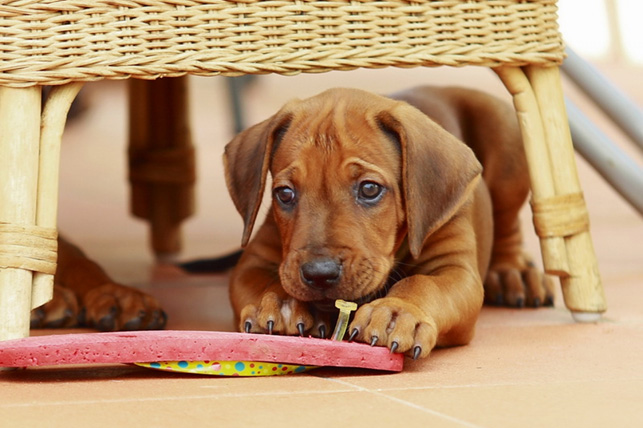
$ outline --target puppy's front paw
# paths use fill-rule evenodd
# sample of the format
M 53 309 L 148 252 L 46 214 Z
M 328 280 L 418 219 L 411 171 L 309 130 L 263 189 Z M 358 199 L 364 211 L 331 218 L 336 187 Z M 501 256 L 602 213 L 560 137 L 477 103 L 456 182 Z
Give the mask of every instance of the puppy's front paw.
M 426 314 L 414 304 L 395 297 L 386 297 L 374 301 L 359 308 L 349 328 L 351 340 L 356 339 L 374 345 L 386 346 L 393 352 L 405 353 L 416 359 L 427 356 L 436 345 L 438 332 L 436 325 L 432 318 Z
M 241 312 L 239 329 L 248 333 L 261 333 L 304 336 L 307 332 L 313 336 L 326 337 L 329 333 L 328 327 L 329 323 L 326 319 L 314 316 L 306 303 L 301 302 L 289 296 L 282 297 L 274 292 L 266 292 L 258 305 L 250 304 L 244 307 Z
M 157 299 L 139 290 L 117 284 L 110 283 L 91 290 L 83 298 L 82 318 L 84 324 L 102 331 L 131 330 L 151 330 L 164 328 L 167 321 L 167 316 L 161 308 Z
M 31 328 L 69 328 L 77 326 L 78 322 L 79 306 L 76 296 L 73 291 L 58 285 L 54 285 L 54 292 L 52 300 L 44 305 L 32 310 L 31 315 Z
M 485 303 L 491 305 L 503 305 L 520 308 L 525 306 L 529 307 L 554 306 L 554 286 L 552 278 L 538 269 L 528 256 L 522 255 L 518 258 L 492 263 L 484 283 Z

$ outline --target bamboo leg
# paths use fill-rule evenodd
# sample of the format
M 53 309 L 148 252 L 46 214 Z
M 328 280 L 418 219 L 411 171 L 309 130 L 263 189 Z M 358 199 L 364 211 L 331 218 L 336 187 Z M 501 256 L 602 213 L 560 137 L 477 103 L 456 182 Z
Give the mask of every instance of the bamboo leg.
M 519 67 L 502 67 L 494 70 L 512 95 L 523 138 L 528 165 L 533 199 L 540 200 L 546 200 L 557 195 L 552 175 L 552 168 L 545 140 L 545 136 L 542 124 L 542 120 L 535 95 L 526 76 Z M 563 237 L 553 236 L 543 236 L 539 234 L 544 267 L 547 273 L 558 276 L 565 276 L 570 271 Z
M 532 206 L 537 234 L 540 238 L 544 266 L 547 272 L 560 277 L 565 303 L 577 321 L 596 321 L 606 309 L 605 299 L 593 247 L 588 229 L 588 217 L 577 174 L 572 143 L 565 112 L 558 68 L 526 67 L 526 73 L 515 67 L 503 67 L 495 70 L 513 97 L 523 136 L 529 168 L 532 190 Z
M 544 125 L 546 139 L 553 171 L 553 177 L 557 195 L 581 195 L 574 209 L 579 212 L 570 221 L 572 222 L 583 218 L 587 219 L 587 211 L 582 195 L 576 167 L 573 147 L 563 97 L 559 71 L 557 67 L 542 67 L 528 66 L 526 71 L 539 103 Z M 564 234 L 569 266 L 569 275 L 561 277 L 562 289 L 566 305 L 578 321 L 593 321 L 600 318 L 600 314 L 606 310 L 606 302 L 593 245 L 589 231 L 588 219 L 585 226 Z
M 152 81 L 130 80 L 130 138 L 129 142 L 131 201 L 132 212 L 135 216 L 150 220 L 152 246 L 159 259 L 172 258 L 180 249 L 180 223 L 194 212 L 194 193 L 193 186 L 195 179 L 194 153 L 190 133 L 188 119 L 187 77 L 154 80 Z
M 60 150 L 62 137 L 68 112 L 73 102 L 83 85 L 82 83 L 71 83 L 66 85 L 54 87 L 49 94 L 42 115 L 40 146 L 36 224 L 40 227 L 55 230 L 57 225 L 57 214 L 59 179 Z M 32 291 L 32 309 L 50 301 L 53 295 L 53 275 L 40 272 L 35 272 Z
M 32 285 L 33 275 L 32 270 L 14 267 L 10 260 L 12 248 L 5 248 L 12 246 L 7 228 L 14 226 L 33 226 L 36 218 L 40 127 L 41 92 L 39 87 L 17 89 L 0 86 L 0 226 L 4 226 L 4 232 L 0 228 L 0 340 L 5 340 L 29 336 Z

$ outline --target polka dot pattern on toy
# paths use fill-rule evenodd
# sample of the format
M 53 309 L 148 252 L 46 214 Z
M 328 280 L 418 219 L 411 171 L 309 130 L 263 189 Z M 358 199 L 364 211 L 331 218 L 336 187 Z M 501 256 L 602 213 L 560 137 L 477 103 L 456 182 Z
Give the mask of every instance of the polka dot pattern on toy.
M 293 374 L 299 373 L 316 368 L 316 366 L 308 366 L 274 363 L 242 361 L 167 361 L 169 362 L 137 363 L 134 364 L 144 367 L 167 371 L 208 375 L 229 376 L 267 376 Z

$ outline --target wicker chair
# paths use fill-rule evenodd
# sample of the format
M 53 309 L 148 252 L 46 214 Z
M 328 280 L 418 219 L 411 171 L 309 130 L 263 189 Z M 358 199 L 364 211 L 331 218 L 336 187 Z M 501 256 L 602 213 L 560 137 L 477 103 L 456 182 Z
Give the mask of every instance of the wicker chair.
M 132 78 L 132 118 L 149 118 L 185 102 L 181 79 L 153 79 L 190 75 L 293 74 L 381 67 L 456 66 L 475 65 L 493 68 L 513 96 L 523 133 L 530 171 L 534 222 L 541 244 L 545 271 L 560 277 L 566 305 L 578 319 L 597 319 L 606 307 L 576 168 L 563 102 L 558 66 L 564 57 L 562 41 L 556 25 L 556 0 L 328 1 L 109 0 L 7 0 L 0 5 L 0 340 L 28 336 L 30 309 L 50 300 L 56 261 L 56 214 L 60 141 L 68 108 L 85 81 Z M 151 139 L 150 120 L 132 120 L 130 145 L 133 187 L 155 185 L 164 180 L 154 169 L 155 163 L 174 168 L 177 177 L 165 185 L 186 187 L 181 210 L 159 223 L 170 224 L 190 212 L 193 151 L 181 116 L 166 133 L 174 135 L 168 146 L 145 149 Z M 41 85 L 54 85 L 41 114 Z M 135 207 L 140 199 L 134 189 L 135 212 L 153 217 L 148 206 Z M 164 91 L 171 104 L 153 102 L 155 90 Z

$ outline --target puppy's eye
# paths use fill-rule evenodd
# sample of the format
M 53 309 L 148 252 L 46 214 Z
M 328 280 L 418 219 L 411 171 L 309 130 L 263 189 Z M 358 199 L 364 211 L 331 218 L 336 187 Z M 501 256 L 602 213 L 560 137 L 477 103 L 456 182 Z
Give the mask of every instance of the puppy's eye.
M 368 202 L 377 202 L 383 193 L 384 189 L 380 184 L 370 181 L 365 181 L 360 183 L 358 191 L 358 197 L 361 201 Z
M 282 205 L 287 206 L 292 205 L 295 200 L 295 193 L 294 189 L 286 186 L 276 188 L 273 192 L 274 196 Z

